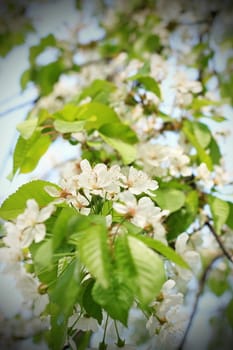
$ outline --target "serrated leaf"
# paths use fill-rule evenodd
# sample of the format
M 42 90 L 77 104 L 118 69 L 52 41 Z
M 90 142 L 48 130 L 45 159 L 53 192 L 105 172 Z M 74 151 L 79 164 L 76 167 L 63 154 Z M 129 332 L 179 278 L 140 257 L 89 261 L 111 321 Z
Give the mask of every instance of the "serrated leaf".
M 107 136 L 100 133 L 100 135 L 102 138 L 106 143 L 117 151 L 118 151 L 122 158 L 124 164 L 126 165 L 132 163 L 136 158 L 136 146 L 129 144 L 118 139 L 112 138 Z
M 23 138 L 27 140 L 28 139 L 31 137 L 35 130 L 38 122 L 38 119 L 36 118 L 33 118 L 26 120 L 22 122 L 17 125 L 17 129 L 20 133 Z
M 55 199 L 49 195 L 45 190 L 45 186 L 52 186 L 60 188 L 53 183 L 41 180 L 35 180 L 23 185 L 19 187 L 17 191 L 9 196 L 2 204 L 0 208 L 0 217 L 5 220 L 12 220 L 16 218 L 19 214 L 23 212 L 26 207 L 27 200 L 32 198 L 36 200 L 40 207 L 46 206 Z
M 149 247 L 155 250 L 170 260 L 178 265 L 183 268 L 190 269 L 189 265 L 188 265 L 184 259 L 171 248 L 162 243 L 161 241 L 153 239 L 149 237 L 138 235 L 137 238 L 147 245 Z
M 51 138 L 47 135 L 43 135 L 39 132 L 34 132 L 30 138 L 26 140 L 22 137 L 19 137 L 14 151 L 13 160 L 13 175 L 19 170 L 20 173 L 26 173 L 30 172 L 35 169 L 39 161 L 46 151 L 51 143 Z
M 77 260 L 73 260 L 70 264 L 64 271 L 57 279 L 55 285 L 53 284 L 51 288 L 49 289 L 50 307 L 49 309 L 51 317 L 51 329 L 49 332 L 49 345 L 52 350 L 62 349 L 64 345 L 66 339 L 67 325 L 68 319 L 71 315 L 73 310 L 74 304 L 76 303 L 78 295 L 80 289 L 79 270 L 79 265 Z
M 162 208 L 160 209 L 165 209 L 169 210 L 170 213 L 174 212 L 178 210 L 184 205 L 185 201 L 185 196 L 183 192 L 176 189 L 170 188 L 160 188 L 154 192 L 156 196 L 157 197 L 151 198 Z
M 214 222 L 214 226 L 217 233 L 221 235 L 221 231 L 222 227 L 226 222 L 228 218 L 230 211 L 229 203 L 219 198 L 209 195 L 208 198 L 208 200 L 213 218 Z
M 62 208 L 62 209 L 54 224 L 52 232 L 52 241 L 53 249 L 54 251 L 60 247 L 62 244 L 63 246 L 65 242 L 64 242 L 67 237 L 68 225 L 69 221 L 74 217 L 77 217 L 77 213 L 76 209 L 69 207 L 65 208 Z
M 90 224 L 86 227 L 81 232 L 77 232 L 76 239 L 77 237 L 77 247 L 81 262 L 84 264 L 89 271 L 103 287 L 103 288 L 107 288 L 109 285 L 109 281 L 111 273 L 111 260 L 108 247 L 107 240 L 107 231 L 105 222 L 100 223 L 93 221 L 86 221 L 87 224 Z
M 128 317 L 129 311 L 133 303 L 133 296 L 131 288 L 126 284 L 119 279 L 118 276 L 112 275 L 110 284 L 108 288 L 104 288 L 100 283 L 95 283 L 93 290 L 93 296 L 94 300 L 104 308 L 112 318 L 118 320 L 127 326 Z
M 139 239 L 132 236 L 128 236 L 128 243 L 136 271 L 137 275 L 135 282 L 137 288 L 136 293 L 137 297 L 142 305 L 147 305 L 153 300 L 154 300 L 159 293 L 163 284 L 165 281 L 165 274 L 164 267 L 163 263 L 161 259 L 154 251 L 149 248 L 141 241 Z
M 61 133 L 69 133 L 78 132 L 84 130 L 85 122 L 86 121 L 72 121 L 72 122 L 60 120 L 58 119 L 54 121 L 54 126 L 55 130 Z

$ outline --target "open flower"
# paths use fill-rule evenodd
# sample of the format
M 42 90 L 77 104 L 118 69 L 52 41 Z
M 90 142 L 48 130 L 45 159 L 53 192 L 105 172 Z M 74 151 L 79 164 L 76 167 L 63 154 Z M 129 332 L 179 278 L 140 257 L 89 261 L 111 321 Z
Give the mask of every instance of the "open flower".
M 145 193 L 150 195 L 151 193 L 150 191 L 156 190 L 158 188 L 158 184 L 156 180 L 151 180 L 147 174 L 141 170 L 138 170 L 133 167 L 130 167 L 127 175 L 123 180 L 124 187 L 128 189 L 132 194 L 138 195 L 142 193 Z
M 27 206 L 24 212 L 18 216 L 16 222 L 16 226 L 21 232 L 21 238 L 23 246 L 26 247 L 30 246 L 30 245 L 34 239 L 35 242 L 39 242 L 43 240 L 46 234 L 46 228 L 44 223 L 51 215 L 54 210 L 54 206 L 50 204 L 40 210 L 37 202 L 33 199 L 29 199 L 27 202 Z
M 113 203 L 113 208 L 119 213 L 124 215 L 129 218 L 132 223 L 152 233 L 158 239 L 162 239 L 166 244 L 165 234 L 165 230 L 161 222 L 163 217 L 168 214 L 168 210 L 162 210 L 154 205 L 153 201 L 148 197 L 142 197 L 137 201 L 136 197 L 129 191 L 124 192 L 120 193 L 118 202 Z
M 79 186 L 92 194 L 98 195 L 104 198 L 107 194 L 107 197 L 113 197 L 120 192 L 120 178 L 122 178 L 122 175 L 120 171 L 120 167 L 118 165 L 114 165 L 108 169 L 106 165 L 102 163 L 97 164 L 92 170 L 92 168 L 88 160 L 85 159 L 80 162 L 80 166 L 82 171 L 80 175 L 78 175 Z

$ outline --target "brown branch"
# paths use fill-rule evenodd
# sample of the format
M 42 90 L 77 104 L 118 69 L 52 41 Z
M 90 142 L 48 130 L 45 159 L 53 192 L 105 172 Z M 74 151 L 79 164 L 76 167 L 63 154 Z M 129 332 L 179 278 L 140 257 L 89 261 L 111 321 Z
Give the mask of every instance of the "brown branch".
M 233 263 L 233 257 L 228 251 L 225 247 L 220 237 L 216 232 L 213 227 L 209 222 L 207 222 L 204 224 L 208 227 L 215 238 L 219 246 L 223 253 L 230 262 Z
M 201 277 L 199 282 L 199 286 L 195 299 L 192 312 L 190 316 L 190 318 L 188 324 L 186 328 L 182 339 L 177 350 L 182 350 L 187 338 L 189 332 L 192 325 L 193 320 L 195 315 L 197 311 L 199 300 L 203 292 L 207 278 L 209 273 L 212 268 L 213 264 L 220 258 L 224 257 L 226 255 L 224 254 L 220 254 L 216 256 L 215 256 L 207 266 L 204 271 Z

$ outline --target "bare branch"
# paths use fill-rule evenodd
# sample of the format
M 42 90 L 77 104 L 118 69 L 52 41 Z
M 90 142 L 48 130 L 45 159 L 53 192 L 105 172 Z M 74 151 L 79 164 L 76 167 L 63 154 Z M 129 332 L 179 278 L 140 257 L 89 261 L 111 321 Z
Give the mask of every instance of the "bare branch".
M 199 284 L 198 290 L 196 295 L 194 303 L 192 312 L 187 326 L 180 344 L 177 350 L 182 350 L 187 338 L 189 332 L 192 325 L 193 320 L 195 315 L 197 311 L 199 300 L 203 292 L 207 278 L 209 273 L 212 268 L 213 264 L 219 259 L 225 256 L 225 254 L 221 254 L 216 256 L 215 256 L 207 266 L 204 271 L 200 279 Z
M 209 222 L 207 222 L 204 224 L 208 227 L 215 238 L 217 242 L 223 253 L 230 262 L 233 263 L 233 258 L 232 256 L 225 247 L 220 237 L 216 232 L 213 227 Z

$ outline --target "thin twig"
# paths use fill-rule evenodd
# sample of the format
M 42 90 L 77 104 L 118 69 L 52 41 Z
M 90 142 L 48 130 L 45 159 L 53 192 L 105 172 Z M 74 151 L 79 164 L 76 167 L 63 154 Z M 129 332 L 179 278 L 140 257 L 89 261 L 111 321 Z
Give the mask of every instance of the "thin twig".
M 222 241 L 221 240 L 221 239 L 214 229 L 212 225 L 208 222 L 206 222 L 205 225 L 208 226 L 208 227 L 212 233 L 216 240 L 223 253 L 230 262 L 233 263 L 233 258 L 232 256 L 225 247 Z
M 0 117 L 2 117 L 17 110 L 28 106 L 34 104 L 38 101 L 39 97 L 32 99 L 20 104 L 14 106 L 2 112 L 0 112 Z
M 203 292 L 208 275 L 214 263 L 220 258 L 224 257 L 224 254 L 220 254 L 220 255 L 215 256 L 207 266 L 205 269 L 199 282 L 199 286 L 195 299 L 192 312 L 187 326 L 180 344 L 177 350 L 182 350 L 185 343 L 190 329 L 192 325 L 193 320 L 197 310 L 200 297 Z

